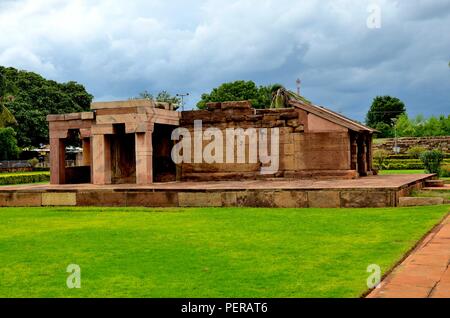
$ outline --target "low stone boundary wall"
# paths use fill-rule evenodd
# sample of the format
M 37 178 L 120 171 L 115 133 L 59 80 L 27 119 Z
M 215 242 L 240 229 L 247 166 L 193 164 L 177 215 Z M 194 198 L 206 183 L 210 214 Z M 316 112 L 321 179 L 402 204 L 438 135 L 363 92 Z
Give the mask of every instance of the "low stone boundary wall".
M 400 153 L 405 154 L 410 147 L 419 146 L 424 148 L 428 150 L 435 149 L 441 149 L 443 152 L 450 153 L 450 136 L 444 136 L 440 137 L 403 137 L 397 139 L 397 144 L 400 148 Z M 392 153 L 395 142 L 395 138 L 391 138 L 387 139 L 383 139 L 380 143 L 374 142 L 373 146 L 374 150 L 379 149 L 383 149 L 387 151 Z

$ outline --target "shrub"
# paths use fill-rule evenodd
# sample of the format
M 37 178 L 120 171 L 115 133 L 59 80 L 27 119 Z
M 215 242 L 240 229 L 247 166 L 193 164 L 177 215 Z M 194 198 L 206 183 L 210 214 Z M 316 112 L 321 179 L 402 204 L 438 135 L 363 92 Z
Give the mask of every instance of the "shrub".
M 375 165 L 378 170 L 381 170 L 385 168 L 385 161 L 388 156 L 388 152 L 386 150 L 381 149 L 374 151 L 373 157 L 375 164 Z
M 36 166 L 39 162 L 40 161 L 36 158 L 33 158 L 29 160 L 28 161 L 33 168 L 37 167 Z
M 450 177 L 450 165 L 444 165 L 446 166 L 442 166 L 441 171 L 441 175 L 439 176 L 443 177 L 447 177 L 446 178 Z
M 408 155 L 412 158 L 419 159 L 421 154 L 427 150 L 423 147 L 419 146 L 412 146 L 414 147 L 410 147 L 407 151 Z
M 443 159 L 444 161 L 444 156 L 442 152 L 438 150 L 434 149 L 434 150 L 423 152 L 420 156 L 421 161 L 422 161 L 427 172 L 431 173 L 435 173 L 439 175 L 441 171 L 441 166 Z
M 25 174 L 19 174 L 21 173 L 13 174 L 9 174 L 1 175 L 0 173 L 0 185 L 4 185 L 25 184 L 30 183 L 45 182 L 50 180 L 50 174 L 45 172 L 41 172 L 43 173 Z

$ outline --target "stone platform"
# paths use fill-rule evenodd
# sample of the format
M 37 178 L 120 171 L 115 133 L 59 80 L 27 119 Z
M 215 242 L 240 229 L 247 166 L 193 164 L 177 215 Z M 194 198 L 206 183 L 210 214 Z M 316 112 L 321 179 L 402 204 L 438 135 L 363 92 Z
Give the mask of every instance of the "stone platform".
M 431 179 L 435 176 L 427 173 L 415 175 L 396 175 L 372 176 L 349 180 L 292 180 L 286 179 L 264 180 L 207 182 L 181 182 L 157 183 L 150 185 L 96 185 L 88 184 L 66 185 L 50 185 L 46 184 L 14 186 L 0 186 L 0 206 L 136 206 L 159 207 L 229 207 L 236 206 L 259 207 L 296 207 L 300 208 L 315 207 L 387 207 L 398 206 L 400 197 L 409 195 L 412 190 L 422 188 L 426 180 Z

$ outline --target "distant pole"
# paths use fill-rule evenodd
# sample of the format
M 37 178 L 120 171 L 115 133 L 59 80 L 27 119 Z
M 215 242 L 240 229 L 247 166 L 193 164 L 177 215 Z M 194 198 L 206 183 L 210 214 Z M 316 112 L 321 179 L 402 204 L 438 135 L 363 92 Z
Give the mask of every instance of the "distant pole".
M 392 120 L 394 124 L 394 146 L 393 150 L 395 154 L 399 154 L 400 152 L 400 148 L 398 147 L 397 130 L 396 126 L 397 120 L 397 118 L 393 118 Z
M 297 91 L 297 95 L 300 95 L 300 91 L 301 81 L 299 78 L 296 80 Z
M 184 97 L 189 96 L 189 93 L 186 93 L 182 94 L 176 94 L 177 97 L 181 97 L 181 106 L 183 112 L 184 110 Z

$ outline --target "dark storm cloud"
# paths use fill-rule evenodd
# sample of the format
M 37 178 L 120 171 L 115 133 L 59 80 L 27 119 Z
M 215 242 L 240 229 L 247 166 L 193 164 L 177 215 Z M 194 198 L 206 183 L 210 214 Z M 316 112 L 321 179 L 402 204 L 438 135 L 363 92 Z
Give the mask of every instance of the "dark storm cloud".
M 297 76 L 303 80 L 302 93 L 311 100 L 362 120 L 374 96 L 381 94 L 391 94 L 404 100 L 411 115 L 448 113 L 450 98 L 450 38 L 446 32 L 450 27 L 450 5 L 448 1 L 392 1 L 386 0 L 342 1 L 283 1 L 255 0 L 237 1 L 215 0 L 193 1 L 95 1 L 24 0 L 20 1 L 0 1 L 0 64 L 36 71 L 46 76 L 60 81 L 75 80 L 84 84 L 97 100 L 126 99 L 145 89 L 154 92 L 165 89 L 173 93 L 191 92 L 189 103 L 192 107 L 199 95 L 223 82 L 239 79 L 251 79 L 259 84 L 280 83 L 293 89 Z M 366 21 L 369 16 L 368 7 L 376 3 L 381 10 L 381 29 L 368 29 Z

